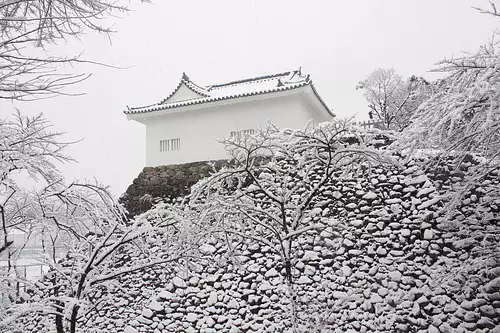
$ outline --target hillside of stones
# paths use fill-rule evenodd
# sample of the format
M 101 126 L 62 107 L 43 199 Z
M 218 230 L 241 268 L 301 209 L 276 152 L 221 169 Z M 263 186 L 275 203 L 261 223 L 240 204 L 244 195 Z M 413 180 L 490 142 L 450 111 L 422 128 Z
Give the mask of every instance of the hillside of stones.
M 500 198 L 492 195 L 500 187 L 499 175 L 495 173 L 467 191 L 455 215 L 447 217 L 441 213 L 445 191 L 462 183 L 463 172 L 448 164 L 425 171 L 414 161 L 401 166 L 382 166 L 358 178 L 333 178 L 315 201 L 322 212 L 312 221 L 325 227 L 301 237 L 295 250 L 294 274 L 297 291 L 298 316 L 302 332 L 500 332 L 500 260 L 499 256 Z M 202 259 L 191 263 L 188 267 L 163 265 L 147 271 L 124 276 L 118 282 L 119 288 L 110 292 L 103 291 L 101 296 L 108 299 L 82 325 L 82 332 L 244 332 L 286 332 L 290 330 L 290 299 L 279 258 L 269 247 L 241 238 L 214 232 L 201 246 Z M 166 251 L 165 235 L 159 234 L 148 240 L 152 252 Z M 154 221 L 166 207 L 160 205 L 139 217 Z M 117 255 L 117 265 L 136 259 L 127 253 Z M 41 326 L 30 321 L 29 331 L 43 331 Z M 485 261 L 480 254 L 493 249 Z

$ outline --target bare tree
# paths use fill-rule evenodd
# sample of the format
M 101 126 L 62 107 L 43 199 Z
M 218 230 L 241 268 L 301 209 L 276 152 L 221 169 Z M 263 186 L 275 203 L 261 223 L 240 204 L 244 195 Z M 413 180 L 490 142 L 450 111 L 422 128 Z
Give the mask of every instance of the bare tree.
M 174 207 L 156 208 L 134 221 L 127 221 L 125 209 L 117 203 L 106 187 L 97 183 L 73 183 L 66 185 L 56 163 L 72 161 L 63 151 L 68 144 L 60 141 L 61 133 L 50 132 L 50 123 L 41 116 L 25 117 L 17 113 L 13 120 L 0 120 L 0 180 L 1 256 L 8 262 L 7 270 L 0 274 L 0 293 L 8 295 L 12 304 L 6 309 L 0 307 L 0 328 L 23 322 L 23 317 L 32 322 L 36 319 L 48 327 L 54 327 L 58 333 L 75 332 L 78 325 L 84 324 L 88 313 L 94 310 L 104 300 L 98 296 L 100 291 L 112 287 L 113 281 L 128 274 L 190 257 L 203 235 L 198 225 L 194 231 L 190 221 L 196 220 L 202 222 L 203 218 L 192 216 L 197 213 L 191 210 L 189 218 L 181 211 Z M 47 267 L 51 272 L 38 283 L 18 274 L 17 265 L 20 254 L 26 244 L 13 244 L 11 235 L 14 230 L 23 233 L 27 242 L 37 237 L 40 253 L 32 255 L 39 265 Z M 123 250 L 132 253 L 136 259 L 132 262 L 117 263 L 116 258 Z M 162 252 L 152 251 L 146 239 L 154 238 L 161 244 Z M 20 283 L 36 297 L 31 299 L 19 290 Z M 34 182 L 37 186 L 30 188 Z
M 49 192 L 61 193 L 63 188 L 62 177 L 55 163 L 72 161 L 62 151 L 68 145 L 60 140 L 61 133 L 51 132 L 49 122 L 41 116 L 25 117 L 18 112 L 12 120 L 0 120 L 0 218 L 1 228 L 0 253 L 1 257 L 7 264 L 6 270 L 0 275 L 3 281 L 0 293 L 7 294 L 13 303 L 19 291 L 18 286 L 20 277 L 16 268 L 19 255 L 26 244 L 19 244 L 13 245 L 13 233 L 17 231 L 25 236 L 26 243 L 34 236 L 47 232 L 47 228 L 38 222 L 45 219 L 39 205 Z M 58 235 L 54 234 L 53 243 L 60 243 Z M 34 183 L 38 184 L 39 189 L 31 189 Z M 53 252 L 54 246 L 51 251 L 47 248 L 47 253 Z
M 294 252 L 300 238 L 323 227 L 320 221 L 323 204 L 317 199 L 335 177 L 351 176 L 368 168 L 373 163 L 389 162 L 382 152 L 371 146 L 374 135 L 353 127 L 343 121 L 336 121 L 304 130 L 280 130 L 272 126 L 253 135 L 235 137 L 224 142 L 235 161 L 235 166 L 221 170 L 196 185 L 193 189 L 189 204 L 193 206 L 204 205 L 216 224 L 225 232 L 267 246 L 280 256 L 285 278 L 291 298 L 292 325 L 295 332 L 299 331 L 295 290 L 294 264 L 297 258 Z M 338 231 L 343 226 L 339 222 Z
M 66 65 L 82 62 L 93 63 L 81 59 L 80 55 L 57 55 L 48 53 L 46 47 L 72 37 L 79 37 L 86 29 L 109 35 L 112 31 L 106 19 L 113 15 L 127 11 L 127 7 L 120 5 L 115 0 L 80 0 L 74 1 L 30 0 L 1 0 L 0 5 L 0 99 L 32 100 L 64 93 L 63 88 L 71 84 L 79 82 L 87 78 L 90 74 L 78 74 L 66 73 L 61 70 Z
M 491 15 L 496 17 L 500 17 L 500 13 L 497 10 L 496 5 L 494 1 L 489 1 L 490 5 L 490 9 L 487 9 L 475 7 L 472 7 L 480 12 L 480 13 L 485 14 Z
M 40 115 L 32 117 L 24 117 L 18 112 L 13 120 L 0 120 L 0 217 L 1 229 L 0 254 L 7 251 L 8 268 L 11 269 L 9 246 L 13 244 L 8 234 L 14 229 L 23 229 L 27 225 L 24 217 L 28 211 L 27 207 L 30 194 L 19 180 L 26 177 L 43 184 L 50 185 L 57 184 L 62 178 L 54 163 L 72 160 L 61 151 L 68 145 L 57 140 L 61 134 L 50 131 L 50 124 Z
M 195 236 L 186 218 L 172 210 L 162 210 L 162 219 L 149 219 L 142 217 L 132 223 L 126 220 L 125 210 L 117 204 L 109 192 L 103 187 L 97 184 L 72 184 L 64 188 L 48 188 L 39 194 L 32 208 L 37 210 L 37 220 L 33 225 L 36 233 L 43 235 L 46 242 L 44 254 L 39 259 L 41 263 L 51 268 L 49 272 L 40 282 L 23 280 L 33 298 L 22 303 L 13 305 L 7 309 L 7 314 L 0 324 L 0 328 L 25 320 L 30 322 L 39 321 L 46 327 L 54 327 L 58 333 L 76 332 L 78 325 L 84 325 L 90 312 L 95 311 L 106 298 L 99 296 L 102 292 L 114 288 L 114 282 L 122 276 L 149 269 L 159 265 L 175 262 L 192 255 L 200 236 L 200 232 Z M 160 242 L 162 251 L 152 251 L 148 244 L 152 238 Z M 125 262 L 120 259 L 120 253 L 127 253 L 134 256 L 134 261 Z M 64 256 L 50 255 L 55 248 L 63 248 Z M 13 278 L 5 275 L 1 280 L 6 281 Z M 149 215 L 156 213 L 154 209 Z
M 364 80 L 359 83 L 356 88 L 364 90 L 364 95 L 368 103 L 370 119 L 375 119 L 382 123 L 382 127 L 386 129 L 394 129 L 401 130 L 408 126 L 410 117 L 415 113 L 421 103 L 429 97 L 431 93 L 431 84 L 424 79 L 420 77 L 413 76 L 405 80 L 392 69 L 378 69 L 373 72 Z

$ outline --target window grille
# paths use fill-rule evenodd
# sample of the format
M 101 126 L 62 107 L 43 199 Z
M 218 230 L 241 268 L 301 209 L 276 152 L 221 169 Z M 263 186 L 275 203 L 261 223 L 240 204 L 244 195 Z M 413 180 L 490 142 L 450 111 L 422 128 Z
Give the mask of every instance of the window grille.
M 246 135 L 253 135 L 254 133 L 254 129 L 245 129 L 247 130 L 243 130 L 243 134 Z
M 230 134 L 230 138 L 240 138 L 241 136 L 245 136 L 252 135 L 256 132 L 255 131 L 254 129 L 244 129 L 246 130 L 235 131 L 231 131 Z
M 165 152 L 169 151 L 180 150 L 180 138 L 176 138 L 172 139 L 160 140 L 160 152 Z

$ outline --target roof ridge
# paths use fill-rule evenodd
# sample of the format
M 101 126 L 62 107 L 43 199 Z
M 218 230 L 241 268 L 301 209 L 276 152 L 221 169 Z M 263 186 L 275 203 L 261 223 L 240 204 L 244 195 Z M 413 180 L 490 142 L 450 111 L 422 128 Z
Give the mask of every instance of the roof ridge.
M 209 97 L 210 96 L 207 92 L 207 90 L 206 88 L 199 85 L 190 80 L 188 81 L 184 81 L 184 82 L 189 89 L 205 97 Z
M 208 90 L 212 89 L 213 88 L 217 88 L 227 86 L 244 83 L 255 81 L 265 80 L 266 79 L 270 79 L 282 76 L 284 76 L 293 72 L 297 72 L 297 70 L 292 70 L 294 71 L 289 71 L 280 73 L 270 74 L 262 76 L 259 76 L 251 78 L 243 79 L 227 82 L 228 83 L 216 84 L 207 86 Z

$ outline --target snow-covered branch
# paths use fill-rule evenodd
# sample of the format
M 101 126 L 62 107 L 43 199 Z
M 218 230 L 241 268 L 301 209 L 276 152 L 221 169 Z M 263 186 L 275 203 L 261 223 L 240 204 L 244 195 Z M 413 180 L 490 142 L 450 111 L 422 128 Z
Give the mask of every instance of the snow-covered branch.
M 223 215 L 219 211 L 211 216 L 224 232 L 238 236 L 244 241 L 258 242 L 280 256 L 284 277 L 290 289 L 292 312 L 296 313 L 294 290 L 294 264 L 298 241 L 307 234 L 321 232 L 321 204 L 318 199 L 336 177 L 352 177 L 356 174 L 366 172 L 371 164 L 392 163 L 384 152 L 375 148 L 372 143 L 380 133 L 363 131 L 346 121 L 337 120 L 314 127 L 309 126 L 304 130 L 282 130 L 271 126 L 252 135 L 235 137 L 225 141 L 227 149 L 233 158 L 233 165 L 213 174 L 193 187 L 187 207 L 205 207 L 209 213 L 214 207 L 223 208 Z
M 81 54 L 68 55 L 64 54 L 59 55 L 53 54 L 47 55 L 44 48 L 48 45 L 53 44 L 79 36 L 88 31 L 92 31 L 104 34 L 108 36 L 112 33 L 111 25 L 108 21 L 109 17 L 127 12 L 128 8 L 113 0 L 88 0 L 66 1 L 39 0 L 35 1 L 28 0 L 0 1 L 0 99 L 33 100 L 53 97 L 55 95 L 80 95 L 66 92 L 66 87 L 80 82 L 88 78 L 90 74 L 74 74 L 65 70 L 79 63 L 104 65 L 94 61 L 89 61 L 82 59 Z M 148 0 L 139 0 L 144 2 Z

